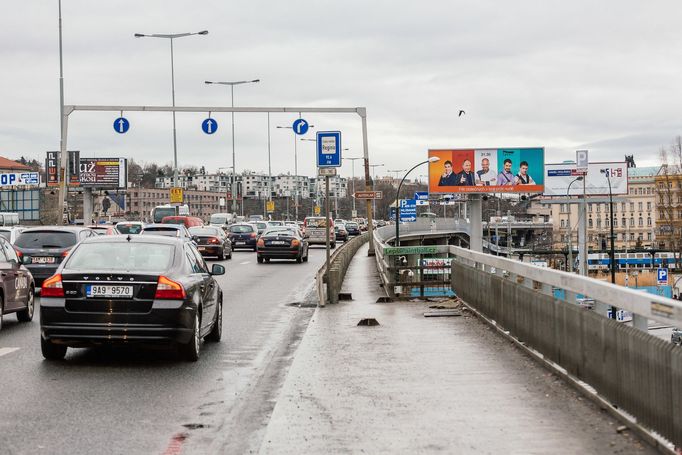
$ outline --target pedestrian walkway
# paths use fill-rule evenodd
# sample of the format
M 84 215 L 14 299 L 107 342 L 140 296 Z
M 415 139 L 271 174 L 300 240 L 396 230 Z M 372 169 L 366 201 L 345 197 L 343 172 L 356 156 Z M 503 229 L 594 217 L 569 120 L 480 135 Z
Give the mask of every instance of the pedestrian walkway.
M 620 433 L 616 431 L 620 424 L 467 312 L 460 317 L 425 318 L 423 314 L 434 303 L 412 302 L 374 303 L 382 294 L 373 258 L 368 257 L 366 246 L 354 258 L 346 276 L 344 291 L 351 292 L 354 300 L 318 308 L 298 349 L 261 444 L 261 453 L 482 453 L 555 454 L 656 453 L 627 431 Z M 357 326 L 362 318 L 376 318 L 380 326 Z

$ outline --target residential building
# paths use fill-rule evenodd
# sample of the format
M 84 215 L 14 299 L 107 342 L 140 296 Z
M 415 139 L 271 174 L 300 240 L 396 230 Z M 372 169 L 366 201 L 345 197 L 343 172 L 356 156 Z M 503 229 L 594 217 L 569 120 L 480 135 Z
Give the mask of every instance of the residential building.
M 658 241 L 658 248 L 678 252 L 682 250 L 682 172 L 678 166 L 673 166 L 663 165 L 655 177 L 656 187 L 657 218 L 656 229 Z
M 133 215 L 139 216 L 142 219 L 149 219 L 152 209 L 157 206 L 170 203 L 170 188 L 129 188 L 127 191 L 127 198 L 126 206 L 128 211 Z M 208 220 L 211 214 L 225 210 L 225 205 L 221 206 L 221 202 L 225 204 L 225 198 L 222 193 L 192 190 L 184 190 L 184 203 L 188 205 L 192 215 Z

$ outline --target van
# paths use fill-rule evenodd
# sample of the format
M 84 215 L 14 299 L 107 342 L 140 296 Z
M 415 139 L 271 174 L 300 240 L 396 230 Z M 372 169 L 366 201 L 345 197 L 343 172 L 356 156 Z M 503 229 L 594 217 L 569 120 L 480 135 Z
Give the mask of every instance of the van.
M 210 216 L 209 222 L 209 226 L 220 227 L 224 230 L 227 230 L 228 226 L 236 222 L 236 218 L 235 214 L 231 213 L 215 213 Z
M 162 224 L 168 224 L 183 225 L 187 228 L 204 226 L 203 222 L 200 218 L 196 217 L 188 216 L 165 216 L 161 221 Z
M 326 245 L 326 232 L 329 231 L 330 243 L 330 248 L 336 248 L 336 239 L 334 225 L 332 219 L 319 216 L 310 216 L 305 218 L 304 223 L 304 229 L 305 235 L 308 240 L 309 244 L 321 244 Z

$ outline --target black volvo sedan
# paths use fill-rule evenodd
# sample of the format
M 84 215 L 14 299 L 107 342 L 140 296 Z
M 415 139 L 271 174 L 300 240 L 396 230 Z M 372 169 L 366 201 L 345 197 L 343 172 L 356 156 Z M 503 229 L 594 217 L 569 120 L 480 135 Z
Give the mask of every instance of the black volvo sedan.
M 159 343 L 177 346 L 183 358 L 190 361 L 199 360 L 201 340 L 219 341 L 222 334 L 222 292 L 214 277 L 225 273 L 223 265 L 214 264 L 210 271 L 194 244 L 178 237 L 117 235 L 89 238 L 78 244 L 60 266 L 56 274 L 44 281 L 40 303 L 41 345 L 43 356 L 47 359 L 60 359 L 64 357 L 68 347 L 83 347 L 111 343 Z

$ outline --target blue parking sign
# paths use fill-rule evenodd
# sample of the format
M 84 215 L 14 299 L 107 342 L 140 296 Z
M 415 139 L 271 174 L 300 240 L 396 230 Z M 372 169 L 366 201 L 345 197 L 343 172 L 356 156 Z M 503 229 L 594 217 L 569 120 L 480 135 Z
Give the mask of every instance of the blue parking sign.
M 416 221 L 416 199 L 402 199 L 398 202 L 400 202 L 400 222 L 412 222 Z
M 657 271 L 657 284 L 660 285 L 667 285 L 668 283 L 668 276 L 669 278 L 668 268 L 658 268 Z

